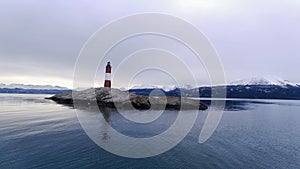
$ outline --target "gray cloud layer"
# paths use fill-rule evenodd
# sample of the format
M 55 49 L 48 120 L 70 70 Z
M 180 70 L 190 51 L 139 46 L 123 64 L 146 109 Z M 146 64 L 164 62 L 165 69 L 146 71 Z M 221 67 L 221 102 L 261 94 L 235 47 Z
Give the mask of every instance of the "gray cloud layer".
M 117 18 L 141 12 L 161 12 L 177 16 L 185 19 L 203 31 L 212 42 L 216 48 L 224 65 L 226 76 L 228 80 L 259 75 L 276 75 L 295 82 L 299 82 L 299 52 L 298 47 L 300 43 L 300 2 L 296 0 L 267 0 L 262 2 L 257 0 L 248 1 L 228 0 L 224 1 L 186 0 L 157 2 L 151 1 L 70 1 L 52 0 L 47 1 L 31 0 L 22 1 L 12 0 L 0 1 L 0 82 L 9 83 L 15 82 L 26 83 L 43 83 L 56 84 L 71 87 L 73 71 L 77 56 L 81 48 L 89 37 L 102 26 Z

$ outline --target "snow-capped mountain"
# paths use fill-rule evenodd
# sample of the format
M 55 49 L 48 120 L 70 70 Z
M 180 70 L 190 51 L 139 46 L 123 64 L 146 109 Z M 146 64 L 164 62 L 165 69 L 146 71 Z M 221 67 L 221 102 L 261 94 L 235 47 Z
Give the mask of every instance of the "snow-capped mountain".
M 166 92 L 174 90 L 178 88 L 183 89 L 189 90 L 195 88 L 197 88 L 197 86 L 192 86 L 188 84 L 186 84 L 184 85 L 179 87 L 175 85 L 137 85 L 130 88 L 129 90 L 133 90 L 148 89 L 161 89 L 165 91 Z
M 19 84 L 13 83 L 8 85 L 0 83 L 0 88 L 13 89 L 17 89 L 15 88 L 22 89 L 27 89 L 44 90 L 69 90 L 68 88 L 64 87 L 57 86 L 45 85 L 31 85 Z
M 160 85 L 136 85 L 138 86 L 134 86 L 130 88 L 130 90 L 145 89 L 163 89 L 164 91 L 168 91 L 173 90 L 177 87 L 176 86 L 170 85 L 164 85 L 166 86 Z
M 288 86 L 299 86 L 298 84 L 294 83 L 293 83 L 287 80 L 283 80 L 282 78 L 269 76 L 270 77 L 257 77 L 245 79 L 233 81 L 234 82 L 229 83 L 229 85 L 268 85 L 283 86 L 281 87 Z
M 58 93 L 71 91 L 72 90 L 65 87 L 56 86 L 46 85 L 33 85 L 15 84 L 8 84 L 10 85 L 2 84 L 0 82 L 0 93 L 8 93 L 27 94 L 56 94 Z
M 226 90 L 227 98 L 237 98 L 260 99 L 296 99 L 300 100 L 300 85 L 295 83 L 290 82 L 276 77 L 258 77 L 252 78 L 247 79 L 239 80 L 232 82 L 227 85 L 215 86 L 210 86 L 183 88 L 175 88 L 172 90 L 164 90 L 165 95 L 172 96 L 197 97 L 201 96 L 202 97 L 206 97 L 210 98 L 213 91 L 216 92 L 219 90 Z M 149 95 L 152 91 L 154 87 L 150 88 L 142 88 L 132 89 L 128 91 L 140 95 Z

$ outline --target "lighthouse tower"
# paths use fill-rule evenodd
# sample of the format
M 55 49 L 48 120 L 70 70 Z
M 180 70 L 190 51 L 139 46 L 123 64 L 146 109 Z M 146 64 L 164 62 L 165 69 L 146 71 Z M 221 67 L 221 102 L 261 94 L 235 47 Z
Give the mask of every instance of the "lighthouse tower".
M 107 64 L 105 74 L 105 78 L 104 87 L 112 88 L 111 87 L 111 68 L 112 68 L 109 61 L 108 63 L 107 61 Z

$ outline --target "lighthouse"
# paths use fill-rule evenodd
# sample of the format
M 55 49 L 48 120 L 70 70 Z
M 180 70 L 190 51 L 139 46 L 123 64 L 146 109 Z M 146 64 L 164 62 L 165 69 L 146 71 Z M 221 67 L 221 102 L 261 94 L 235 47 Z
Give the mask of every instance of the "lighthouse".
M 105 73 L 105 78 L 104 87 L 112 88 L 111 87 L 111 68 L 112 68 L 110 64 L 110 62 L 107 62 Z

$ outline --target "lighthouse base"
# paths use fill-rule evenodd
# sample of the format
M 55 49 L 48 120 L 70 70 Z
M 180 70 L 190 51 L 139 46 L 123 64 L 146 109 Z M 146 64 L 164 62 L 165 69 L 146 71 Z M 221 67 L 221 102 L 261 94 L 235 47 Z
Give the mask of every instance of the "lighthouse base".
M 104 87 L 112 88 L 111 87 L 111 81 L 109 80 L 105 80 Z

